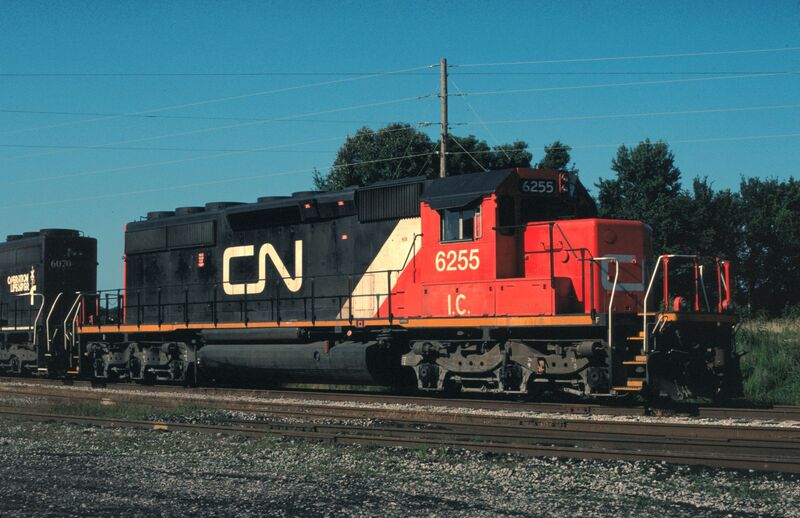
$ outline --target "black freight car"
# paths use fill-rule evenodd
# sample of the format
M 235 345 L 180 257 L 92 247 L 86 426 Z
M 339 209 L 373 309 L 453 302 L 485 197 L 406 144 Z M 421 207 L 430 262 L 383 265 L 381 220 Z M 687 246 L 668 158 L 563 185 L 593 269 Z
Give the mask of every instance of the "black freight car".
M 59 229 L 44 229 L 40 231 L 8 236 L 6 242 L 0 244 L 0 356 L 0 372 L 15 374 L 38 372 L 53 374 L 63 373 L 72 362 L 66 356 L 66 345 L 64 341 L 65 320 L 76 315 L 78 304 L 77 292 L 96 289 L 97 257 L 97 244 L 95 238 L 85 237 L 77 230 Z

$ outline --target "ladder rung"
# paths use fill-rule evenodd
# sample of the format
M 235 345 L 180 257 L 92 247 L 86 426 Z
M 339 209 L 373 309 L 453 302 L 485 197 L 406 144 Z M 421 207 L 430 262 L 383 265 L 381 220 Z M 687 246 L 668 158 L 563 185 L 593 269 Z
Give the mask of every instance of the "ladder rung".
M 645 361 L 622 361 L 623 365 L 645 365 L 648 363 Z
M 622 391 L 635 392 L 642 391 L 642 387 L 635 387 L 625 386 L 623 387 L 613 387 L 613 390 L 618 391 Z
M 632 341 L 643 341 L 645 337 L 641 336 L 630 336 L 632 337 L 628 337 L 627 340 Z

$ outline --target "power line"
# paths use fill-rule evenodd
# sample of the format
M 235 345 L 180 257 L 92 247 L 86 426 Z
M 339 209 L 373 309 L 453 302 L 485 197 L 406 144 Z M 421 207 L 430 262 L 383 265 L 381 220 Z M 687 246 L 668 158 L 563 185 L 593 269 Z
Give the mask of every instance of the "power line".
M 405 72 L 427 69 L 427 66 L 421 66 L 412 68 L 353 77 L 281 88 L 231 96 L 215 98 L 155 108 L 133 112 L 130 114 L 140 115 L 156 113 L 182 108 L 192 107 L 268 95 L 337 84 L 373 78 Z M 40 130 L 98 121 L 114 119 L 122 116 L 105 116 L 96 118 L 79 121 L 66 122 L 53 125 L 17 130 L 20 132 Z
M 17 114 L 46 115 L 83 116 L 95 116 L 125 118 L 137 118 L 147 120 L 169 119 L 182 120 L 211 120 L 240 121 L 285 122 L 333 123 L 372 124 L 387 124 L 392 121 L 358 120 L 303 119 L 288 119 L 253 117 L 242 117 L 230 116 L 226 117 L 216 116 L 167 115 L 139 114 L 133 114 L 105 112 L 48 111 L 44 110 L 7 109 L 0 109 L 0 113 Z
M 786 72 L 727 76 L 715 77 L 693 78 L 650 81 L 624 82 L 622 83 L 602 83 L 586 85 L 579 85 L 518 89 L 472 92 L 468 92 L 462 95 L 471 96 L 479 96 L 509 94 L 541 92 L 605 88 L 623 87 L 632 86 L 644 86 L 670 84 L 725 80 L 747 78 L 788 76 L 799 74 L 800 71 L 791 71 Z
M 245 176 L 202 182 L 180 184 L 171 186 L 133 191 L 129 191 L 77 198 L 60 199 L 28 204 L 8 205 L 0 206 L 0 209 L 13 209 L 70 203 L 137 195 L 179 190 L 187 188 L 200 187 L 252 180 L 311 172 L 316 171 L 317 167 L 313 167 L 266 174 Z M 396 160 L 426 156 L 430 157 L 436 153 L 421 153 L 402 157 L 395 157 L 330 166 L 332 169 L 392 161 Z
M 278 149 L 300 145 L 311 144 L 323 142 L 338 141 L 347 136 L 318 139 L 296 143 L 285 144 L 249 149 L 235 150 L 200 156 L 175 159 L 125 166 L 95 170 L 87 170 L 74 173 L 45 177 L 31 178 L 14 182 L 7 182 L 6 185 L 13 185 L 28 184 L 43 181 L 63 180 L 109 173 L 117 173 L 139 169 L 195 161 L 207 160 L 216 158 L 220 158 L 250 153 L 270 151 Z M 390 130 L 383 130 L 389 133 L 394 132 L 407 131 L 407 127 Z
M 791 138 L 800 137 L 800 133 L 789 133 L 785 134 L 761 135 L 730 137 L 714 137 L 698 139 L 678 139 L 670 141 L 669 144 L 694 143 L 730 142 L 772 139 Z
M 0 77 L 61 78 L 90 78 L 94 77 L 103 78 L 126 77 L 255 77 L 269 77 L 274 76 L 281 77 L 348 76 L 376 76 L 388 74 L 387 72 L 371 71 L 343 71 L 339 72 L 335 71 L 297 71 L 293 72 L 285 71 L 254 71 L 250 72 L 244 71 L 242 72 L 91 72 L 87 73 L 71 72 L 16 72 L 0 73 Z M 401 76 L 428 76 L 439 75 L 428 72 L 393 72 L 392 75 Z
M 73 173 L 34 178 L 28 178 L 14 182 L 7 183 L 7 185 L 17 185 L 34 183 L 44 181 L 71 179 L 109 173 L 117 173 L 139 169 L 195 161 L 206 160 L 231 156 L 248 153 L 261 152 L 273 149 L 297 145 L 341 140 L 341 136 L 332 138 L 322 139 L 293 144 L 287 144 L 247 150 L 223 152 L 213 154 L 154 162 L 111 168 L 92 170 L 86 170 Z
M 654 142 L 663 141 L 669 144 L 711 143 L 718 142 L 732 142 L 762 140 L 790 138 L 800 138 L 800 133 L 785 133 L 781 134 L 772 134 L 729 137 L 714 137 L 690 139 L 658 139 Z M 619 143 L 612 144 L 568 145 L 552 147 L 554 149 L 586 149 L 620 147 Z M 472 154 L 479 154 L 496 153 L 501 150 L 496 149 L 491 150 L 477 151 L 468 152 Z M 465 152 L 447 152 L 454 155 L 463 154 Z M 508 149 L 508 151 L 519 151 L 515 149 Z
M 500 142 L 488 126 L 487 126 L 469 101 L 464 99 L 466 105 L 470 110 L 478 121 L 484 128 L 493 140 L 495 145 L 499 145 Z M 463 92 L 451 77 L 451 81 L 460 95 L 463 95 Z M 507 152 L 504 149 L 503 152 L 508 159 L 511 160 L 511 158 Z
M 350 76 L 376 75 L 380 72 L 368 72 L 209 72 L 187 73 L 176 72 L 164 73 L 135 72 L 103 73 L 69 73 L 47 72 L 38 73 L 32 72 L 6 73 L 0 73 L 0 78 L 124 78 L 141 77 L 145 78 L 178 77 L 296 77 L 331 76 L 335 77 Z M 758 74 L 766 71 L 721 71 L 717 70 L 699 71 L 539 71 L 511 72 L 507 71 L 497 72 L 455 72 L 451 74 L 465 76 L 540 75 L 544 76 L 553 75 L 704 75 L 727 74 Z M 406 72 L 391 74 L 395 76 L 436 77 L 439 75 L 431 72 Z M 456 67 L 482 66 L 480 65 L 450 65 Z M 532 64 L 524 62 L 519 64 Z
M 54 145 L 16 144 L 10 144 L 0 143 L 0 148 L 21 148 L 44 149 L 85 150 L 97 150 L 134 151 L 149 151 L 182 152 L 238 152 L 251 153 L 260 152 L 283 153 L 329 153 L 329 151 L 317 150 L 271 150 L 255 148 L 191 148 L 169 147 L 136 147 L 114 146 L 101 146 Z
M 450 126 L 465 126 L 479 124 L 483 126 L 489 125 L 523 123 L 551 122 L 645 117 L 755 111 L 766 110 L 795 109 L 800 108 L 800 104 L 772 105 L 745 107 L 714 108 L 708 109 L 651 112 L 611 114 L 529 118 L 523 119 L 484 120 L 479 117 L 470 103 L 466 103 L 478 120 L 477 122 L 452 122 Z M 295 122 L 361 124 L 390 124 L 397 121 L 355 120 L 288 119 L 241 117 L 166 116 L 161 115 L 139 116 L 146 119 L 153 118 L 243 121 L 276 122 Z M 238 151 L 234 149 L 200 148 L 130 147 L 114 146 L 110 144 L 84 146 L 70 145 L 54 145 L 10 144 L 0 144 L 0 147 L 13 148 L 96 149 L 143 151 Z M 73 115 L 102 115 L 95 112 L 48 112 L 25 110 L 6 110 L 0 109 L 0 113 L 35 113 Z M 422 126 L 435 124 L 426 122 L 417 122 L 410 125 Z M 182 136 L 183 134 L 160 135 L 158 138 L 165 138 L 169 136 Z M 463 94 L 461 90 L 450 77 L 457 90 Z
M 772 70 L 748 71 L 710 71 L 705 71 L 529 71 L 475 72 L 449 72 L 449 76 L 574 76 L 597 76 L 620 75 L 661 75 L 666 76 L 689 75 L 748 75 L 781 72 Z
M 800 109 L 800 104 L 751 106 L 752 107 L 735 107 L 672 111 L 570 116 L 496 120 L 483 120 L 469 103 L 467 104 L 478 120 L 474 122 L 459 122 L 450 124 L 454 126 L 465 126 L 481 124 L 495 141 L 499 142 L 488 127 L 489 125 L 594 120 L 633 118 L 703 114 L 745 112 L 767 110 Z M 50 149 L 69 150 L 98 150 L 181 152 L 260 153 L 264 152 L 273 153 L 330 153 L 323 150 L 294 150 L 267 148 L 197 148 L 175 147 L 142 147 L 106 145 L 90 145 L 86 146 L 76 145 L 22 144 L 0 143 L 0 148 Z M 380 130 L 386 132 L 405 131 L 405 127 L 394 130 Z M 288 147 L 300 144 L 286 144 L 276 147 Z M 451 77 L 451 81 L 457 90 L 461 90 Z M 340 140 L 339 136 L 329 140 Z
M 490 171 L 478 161 L 474 154 L 467 151 L 464 147 L 459 141 L 458 139 L 454 138 L 452 139 L 463 151 L 465 153 L 485 172 Z M 450 152 L 446 152 L 445 155 L 452 155 L 455 153 Z M 462 154 L 460 151 L 458 154 Z
M 550 122 L 611 119 L 663 116 L 719 113 L 742 112 L 766 110 L 799 109 L 800 104 L 788 104 L 786 105 L 771 105 L 746 107 L 713 108 L 707 109 L 651 112 L 613 114 L 591 115 L 585 115 L 520 119 L 494 120 L 482 121 L 481 124 L 486 125 L 524 123 Z M 471 125 L 476 124 L 475 122 L 460 122 L 453 125 Z
M 266 174 L 246 176 L 203 182 L 179 184 L 171 186 L 135 191 L 128 191 L 88 197 L 52 200 L 45 202 L 2 206 L 3 209 L 14 209 L 43 206 L 94 200 L 178 190 L 186 188 L 207 186 L 295 174 L 311 172 L 319 168 L 313 167 Z M 715 137 L 696 139 L 685 139 L 671 140 L 669 144 L 682 143 L 699 143 L 789 138 L 800 138 L 800 133 L 788 133 L 786 134 L 756 135 L 733 137 Z M 421 153 L 419 154 L 345 164 L 330 167 L 339 168 L 425 156 L 430 157 L 436 153 Z M 568 146 L 572 149 L 582 149 L 606 147 L 618 147 L 620 144 L 593 144 L 587 145 Z M 472 154 L 497 153 L 499 150 L 487 150 L 489 151 L 455 152 L 449 152 L 448 154 L 456 155 L 463 154 Z
M 451 123 L 451 126 L 466 126 L 479 124 L 486 128 L 492 137 L 499 142 L 491 133 L 487 125 L 552 122 L 632 118 L 702 114 L 745 112 L 767 110 L 800 109 L 800 104 L 788 104 L 786 105 L 769 105 L 745 107 L 712 108 L 706 109 L 651 112 L 569 116 L 497 120 L 484 120 L 471 108 L 478 121 Z M 0 148 L 14 148 L 88 150 L 101 150 L 185 152 L 232 152 L 255 153 L 265 152 L 276 153 L 330 153 L 323 150 L 294 150 L 251 148 L 196 148 L 174 147 L 142 147 L 101 145 L 90 145 L 86 146 L 74 145 L 20 144 L 0 143 Z M 404 131 L 405 127 L 394 130 L 380 130 L 385 132 Z M 460 89 L 450 78 L 456 89 Z
M 267 121 L 258 120 L 200 129 L 125 140 L 95 146 L 101 148 L 107 145 L 117 145 L 162 139 L 163 138 L 185 136 L 222 130 L 246 127 L 264 124 L 274 121 L 270 120 Z M 354 110 L 402 103 L 429 97 L 429 95 L 423 95 L 376 102 L 338 108 L 327 110 L 289 116 L 280 118 L 284 120 L 298 119 L 320 115 L 350 111 Z M 40 153 L 7 158 L 7 159 L 21 159 L 52 155 L 62 153 L 69 150 L 60 150 L 47 153 Z
M 779 48 L 746 49 L 742 50 L 714 51 L 662 54 L 638 55 L 604 57 L 576 58 L 541 60 L 502 62 L 461 64 L 452 66 L 464 68 L 471 67 L 484 67 L 530 65 L 591 62 L 621 61 L 632 60 L 665 59 L 676 58 L 733 55 L 787 52 L 798 51 L 800 47 L 783 47 Z

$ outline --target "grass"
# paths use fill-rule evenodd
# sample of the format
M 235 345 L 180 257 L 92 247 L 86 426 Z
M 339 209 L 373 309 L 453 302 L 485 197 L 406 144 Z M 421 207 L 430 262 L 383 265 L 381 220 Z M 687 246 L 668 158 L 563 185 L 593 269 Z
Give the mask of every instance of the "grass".
M 741 360 L 745 397 L 754 402 L 775 404 L 800 405 L 800 319 L 757 320 L 751 320 L 744 323 L 739 330 L 736 339 L 738 351 L 746 353 Z
M 140 420 L 151 421 L 175 419 L 176 417 L 191 416 L 201 409 L 200 407 L 188 405 L 171 408 L 161 408 L 138 404 L 128 403 L 117 404 L 112 406 L 104 406 L 93 403 L 78 402 L 49 407 L 49 410 L 61 414 L 88 417 L 96 417 L 129 420 Z

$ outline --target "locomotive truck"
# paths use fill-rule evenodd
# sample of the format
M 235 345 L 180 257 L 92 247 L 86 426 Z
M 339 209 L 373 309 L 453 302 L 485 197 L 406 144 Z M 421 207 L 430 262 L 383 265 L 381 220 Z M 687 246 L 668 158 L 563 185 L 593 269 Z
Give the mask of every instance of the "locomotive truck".
M 517 168 L 436 179 L 410 178 L 332 192 L 299 192 L 289 196 L 266 196 L 253 203 L 218 202 L 157 212 L 126 226 L 123 289 L 96 291 L 96 242 L 73 231 L 45 230 L 0 244 L 0 270 L 5 277 L 0 304 L 0 369 L 7 373 L 150 382 L 201 383 L 213 380 L 395 385 L 412 384 L 423 391 L 457 391 L 536 395 L 547 391 L 600 398 L 636 394 L 673 398 L 721 398 L 740 394 L 741 383 L 733 337 L 730 266 L 726 260 L 686 255 L 650 256 L 650 228 L 643 222 L 598 218 L 594 201 L 574 174 L 545 169 Z

